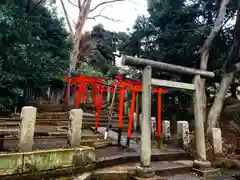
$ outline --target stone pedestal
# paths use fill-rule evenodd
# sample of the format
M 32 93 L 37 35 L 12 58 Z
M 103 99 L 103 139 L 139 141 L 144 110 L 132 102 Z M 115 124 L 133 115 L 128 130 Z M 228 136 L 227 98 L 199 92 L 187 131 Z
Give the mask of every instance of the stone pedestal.
M 220 169 L 212 168 L 211 167 L 211 163 L 208 161 L 204 161 L 194 160 L 193 169 L 192 168 L 193 172 L 194 172 L 198 175 L 202 177 L 203 177 L 204 180 L 206 179 L 207 180 L 213 179 L 217 176 L 220 175 Z
M 21 119 L 20 130 L 18 147 L 20 152 L 25 152 L 32 151 L 32 147 L 34 143 L 34 135 L 36 118 L 37 110 L 35 107 L 27 106 L 26 106 L 22 108 L 21 115 Z
M 80 147 L 81 136 L 82 128 L 83 111 L 80 109 L 74 109 L 69 112 L 69 117 L 70 121 L 68 134 L 69 142 L 70 146 L 74 148 L 79 147 Z
M 141 178 L 151 178 L 155 176 L 155 171 L 152 169 L 154 168 L 148 167 L 137 166 L 136 169 L 136 177 Z
M 131 180 L 168 180 L 163 178 L 162 177 L 156 176 L 149 178 L 145 178 L 134 176 L 129 179 Z

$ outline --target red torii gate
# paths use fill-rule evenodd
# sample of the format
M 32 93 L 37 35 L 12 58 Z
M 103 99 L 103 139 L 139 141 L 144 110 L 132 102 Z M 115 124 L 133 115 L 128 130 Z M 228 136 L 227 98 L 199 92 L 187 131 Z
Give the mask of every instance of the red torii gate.
M 70 87 L 71 83 L 75 85 L 74 90 L 74 101 L 78 109 L 80 106 L 80 102 L 84 103 L 84 100 L 88 101 L 88 92 L 86 95 L 87 85 L 92 85 L 92 102 L 95 106 L 97 111 L 95 127 L 97 131 L 99 123 L 101 106 L 102 106 L 102 100 L 103 92 L 113 92 L 113 87 L 103 83 L 103 78 L 98 78 L 94 76 L 90 76 L 82 74 L 79 75 L 72 77 L 65 76 L 65 81 L 68 82 L 68 86 L 66 96 L 66 103 L 68 100 L 68 92 L 70 91 Z M 113 82 L 114 85 L 120 85 L 119 90 L 117 91 L 120 95 L 119 111 L 118 136 L 118 143 L 120 146 L 122 128 L 123 122 L 123 114 L 124 98 L 125 90 L 132 91 L 132 99 L 129 117 L 128 128 L 128 133 L 127 146 L 129 146 L 132 130 L 133 120 L 133 116 L 135 105 L 136 93 L 142 92 L 141 82 L 135 80 L 127 79 L 122 76 L 115 76 L 114 78 L 119 81 Z M 152 89 L 152 93 L 158 93 L 158 105 L 157 128 L 157 135 L 160 139 L 161 135 L 161 94 L 167 93 L 167 91 L 160 88 Z M 112 90 L 105 89 L 105 87 L 111 87 Z M 79 85 L 78 90 L 78 94 L 77 91 L 77 84 Z
M 118 82 L 113 83 L 113 84 L 122 86 L 121 87 L 120 94 L 120 101 L 119 108 L 120 106 L 119 112 L 119 116 L 118 135 L 118 145 L 120 146 L 121 137 L 123 113 L 124 97 L 124 92 L 125 90 L 132 91 L 132 98 L 130 110 L 128 125 L 128 136 L 126 144 L 127 147 L 129 147 L 132 130 L 133 120 L 133 115 L 135 107 L 136 93 L 138 92 L 142 92 L 142 86 L 140 81 L 133 80 L 127 79 L 121 76 L 115 76 L 115 78 L 120 80 L 122 81 Z M 152 89 L 152 93 L 157 93 L 158 95 L 158 106 L 157 125 L 157 135 L 159 140 L 158 141 L 158 146 L 160 146 L 160 142 L 159 141 L 161 137 L 161 94 L 163 94 L 167 93 L 167 91 L 161 88 L 156 88 L 158 89 Z
M 70 89 L 70 85 L 73 84 L 75 85 L 74 90 L 74 101 L 77 109 L 78 108 L 80 107 L 80 102 L 84 103 L 84 99 L 86 103 L 87 99 L 88 101 L 88 94 L 87 85 L 91 85 L 92 87 L 92 104 L 95 105 L 97 111 L 96 116 L 95 126 L 96 130 L 97 130 L 99 123 L 100 116 L 100 112 L 102 105 L 102 98 L 104 90 L 104 87 L 107 85 L 103 83 L 104 78 L 98 78 L 94 76 L 90 76 L 82 74 L 79 74 L 79 75 L 72 77 L 65 76 L 65 81 L 68 82 L 68 86 L 66 94 L 66 98 L 65 101 L 68 102 L 68 96 Z M 79 85 L 78 90 L 77 89 L 77 84 Z

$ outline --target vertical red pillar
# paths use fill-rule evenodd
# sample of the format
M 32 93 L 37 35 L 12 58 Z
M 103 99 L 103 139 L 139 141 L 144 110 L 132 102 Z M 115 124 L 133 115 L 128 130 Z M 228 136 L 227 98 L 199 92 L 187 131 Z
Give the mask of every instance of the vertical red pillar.
M 157 99 L 158 105 L 158 112 L 157 110 L 158 114 L 158 118 L 157 116 L 158 121 L 157 126 L 157 131 L 158 137 L 161 137 L 161 122 L 162 124 L 161 119 L 161 92 L 159 89 L 157 93 L 158 97 Z

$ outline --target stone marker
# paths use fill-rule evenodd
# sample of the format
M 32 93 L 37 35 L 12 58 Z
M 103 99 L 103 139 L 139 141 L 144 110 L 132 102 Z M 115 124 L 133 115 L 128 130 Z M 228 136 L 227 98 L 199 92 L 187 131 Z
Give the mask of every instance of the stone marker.
M 177 121 L 177 134 L 180 138 L 180 136 L 182 132 L 181 133 L 182 127 L 182 123 L 188 122 L 186 121 Z
M 69 112 L 69 117 L 70 121 L 68 134 L 69 142 L 71 146 L 71 147 L 76 148 L 76 147 L 80 147 L 81 136 L 82 128 L 83 111 L 80 109 L 74 109 Z
M 214 150 L 214 154 L 217 155 L 222 155 L 223 151 L 222 144 L 222 138 L 221 129 L 219 128 L 212 128 L 213 145 Z
M 139 114 L 139 120 L 140 132 L 141 130 L 142 118 L 142 114 Z
M 34 142 L 34 136 L 36 117 L 37 109 L 34 107 L 30 106 L 26 106 L 22 108 L 21 115 L 21 120 L 19 136 L 19 140 L 18 145 L 20 153 L 21 152 L 25 152 L 32 151 L 32 149 Z
M 152 137 L 155 137 L 156 135 L 156 117 L 151 117 L 151 131 Z
M 170 121 L 165 120 L 165 121 L 162 122 L 162 130 L 163 136 L 165 140 L 169 140 L 170 136 L 171 136 L 170 127 Z
M 133 114 L 133 126 L 135 133 L 137 130 L 137 113 L 135 111 Z
M 125 102 L 124 105 L 124 113 L 127 117 L 128 113 L 128 102 Z
M 177 129 L 178 133 L 177 131 L 179 137 L 180 137 L 182 144 L 183 148 L 187 148 L 188 147 L 190 142 L 189 131 L 189 123 L 186 121 L 178 121 L 177 124 Z
M 110 102 L 111 100 L 111 91 L 110 93 L 111 88 L 109 87 L 108 86 L 107 98 L 107 102 Z

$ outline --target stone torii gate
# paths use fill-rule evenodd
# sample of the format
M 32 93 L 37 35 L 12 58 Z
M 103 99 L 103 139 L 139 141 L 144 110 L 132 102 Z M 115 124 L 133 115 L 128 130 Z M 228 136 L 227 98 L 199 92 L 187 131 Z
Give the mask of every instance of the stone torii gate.
M 154 176 L 155 173 L 151 167 L 151 134 L 150 130 L 151 108 L 151 86 L 160 86 L 177 88 L 189 90 L 193 91 L 194 105 L 195 132 L 196 136 L 196 149 L 198 157 L 194 162 L 194 166 L 199 168 L 195 169 L 205 173 L 210 170 L 211 162 L 207 161 L 206 154 L 205 142 L 204 123 L 204 114 L 201 107 L 203 103 L 200 91 L 199 84 L 202 77 L 207 78 L 214 78 L 214 73 L 212 72 L 190 68 L 185 67 L 176 65 L 169 64 L 146 59 L 129 56 L 123 56 L 122 60 L 122 64 L 125 65 L 139 67 L 144 67 L 142 81 L 143 86 L 142 103 L 142 114 L 141 139 L 141 146 L 140 165 L 137 169 L 137 176 L 144 178 Z M 155 68 L 161 70 L 176 72 L 182 74 L 187 74 L 195 76 L 192 84 L 158 79 L 152 79 L 152 68 Z M 212 170 L 211 172 L 213 175 L 214 173 Z

